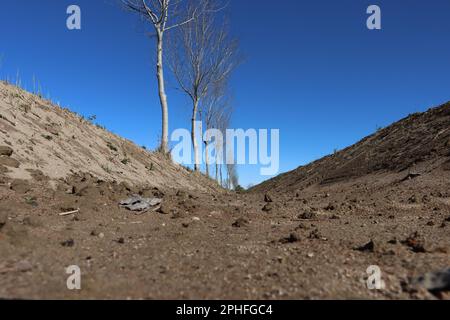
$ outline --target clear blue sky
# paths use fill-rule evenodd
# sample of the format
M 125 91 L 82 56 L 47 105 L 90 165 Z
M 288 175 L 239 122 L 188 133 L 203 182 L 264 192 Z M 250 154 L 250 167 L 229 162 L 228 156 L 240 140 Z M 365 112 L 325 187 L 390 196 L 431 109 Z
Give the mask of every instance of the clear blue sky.
M 236 112 L 233 119 L 233 128 L 279 128 L 281 136 L 281 172 L 287 171 L 351 144 L 376 130 L 377 126 L 384 126 L 409 114 L 450 100 L 450 0 L 371 1 L 355 0 L 277 0 L 230 0 L 230 9 L 234 35 L 239 36 L 246 61 L 237 71 L 232 81 Z M 122 10 L 114 0 L 55 0 L 25 1 L 3 0 L 0 7 L 0 54 L 3 58 L 0 77 L 14 77 L 18 70 L 25 86 L 31 90 L 33 74 L 41 81 L 45 94 L 49 93 L 52 99 L 84 115 L 97 115 L 98 121 L 114 132 L 150 148 L 155 148 L 160 128 L 160 115 L 153 64 L 153 42 L 144 35 L 145 29 L 135 16 Z M 170 88 L 171 129 L 189 126 L 189 108 L 185 98 Z M 82 8 L 82 31 L 66 30 L 66 8 L 72 3 Z M 366 9 L 373 3 L 382 8 L 382 31 L 369 31 L 366 27 Z M 259 182 L 266 178 L 259 176 L 259 167 L 246 166 L 239 169 L 242 185 Z

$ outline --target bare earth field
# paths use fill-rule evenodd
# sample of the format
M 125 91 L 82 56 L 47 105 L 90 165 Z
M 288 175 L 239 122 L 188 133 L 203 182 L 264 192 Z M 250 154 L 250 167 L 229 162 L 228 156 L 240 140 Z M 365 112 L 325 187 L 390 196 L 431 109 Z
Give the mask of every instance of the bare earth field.
M 412 278 L 450 267 L 450 104 L 407 118 L 342 151 L 260 185 L 244 193 L 227 192 L 205 177 L 191 172 L 89 123 L 68 111 L 14 87 L 0 83 L 0 299 L 262 299 L 449 299 L 447 291 L 431 292 L 413 284 Z M 133 194 L 164 199 L 159 209 L 138 215 L 119 206 L 119 202 Z M 366 269 L 372 265 L 380 266 L 386 286 L 385 290 L 368 290 Z M 67 275 L 64 268 L 77 264 L 82 270 L 82 291 L 69 291 L 66 286 Z M 58 214 L 75 210 L 79 212 L 64 216 Z

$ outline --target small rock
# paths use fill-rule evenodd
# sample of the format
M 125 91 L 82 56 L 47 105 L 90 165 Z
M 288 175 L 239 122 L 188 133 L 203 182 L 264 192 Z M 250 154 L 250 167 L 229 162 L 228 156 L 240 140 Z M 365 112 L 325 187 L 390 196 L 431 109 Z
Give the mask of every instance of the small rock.
M 374 252 L 375 246 L 374 242 L 371 239 L 371 241 L 364 245 L 359 247 L 357 247 L 353 250 L 355 250 L 363 252 Z
M 73 247 L 75 245 L 75 241 L 72 239 L 68 239 L 68 240 L 61 242 L 61 245 L 64 247 Z
M 20 272 L 24 273 L 32 270 L 33 268 L 32 264 L 28 261 L 26 260 L 22 260 L 15 264 L 15 269 Z
M 186 198 L 188 197 L 187 193 L 184 191 L 181 190 L 177 191 L 176 195 L 177 197 Z
M 302 223 L 300 223 L 296 228 L 296 230 L 307 229 L 309 228 Z
M 422 287 L 433 293 L 437 293 L 441 291 L 450 291 L 450 268 L 442 270 L 428 273 L 422 276 L 412 280 L 413 285 Z
M 419 177 L 422 175 L 419 173 L 409 173 L 406 177 L 401 180 L 403 182 L 407 180 L 411 180 L 415 178 Z
M 388 243 L 394 245 L 396 245 L 398 242 L 399 241 L 395 238 L 394 238 L 390 240 L 389 239 Z
M 72 195 L 76 193 L 76 188 L 73 186 L 71 186 L 69 187 L 65 190 L 66 195 L 67 194 Z
M 412 203 L 417 203 L 418 201 L 416 196 L 414 195 L 412 195 L 408 200 L 409 203 L 414 204 Z
M 160 207 L 157 211 L 157 212 L 161 214 L 166 215 L 170 214 L 174 212 L 174 210 L 171 205 L 170 205 L 167 203 L 162 203 Z
M 425 245 L 425 241 L 423 237 L 417 232 L 412 233 L 407 239 L 406 239 L 401 243 L 411 248 L 412 251 L 416 253 L 424 253 L 426 252 Z
M 11 147 L 7 146 L 0 146 L 0 156 L 5 156 L 10 157 L 13 153 L 13 149 Z
M 243 218 L 240 218 L 236 220 L 232 225 L 233 227 L 240 228 L 248 225 L 249 221 L 247 219 Z
M 322 239 L 322 237 L 319 231 L 320 230 L 316 228 L 315 230 L 314 228 L 314 230 L 310 232 L 309 239 Z
M 0 212 L 0 232 L 1 230 L 6 224 L 8 220 L 8 213 L 4 211 Z
M 316 213 L 311 211 L 307 211 L 305 212 L 299 216 L 299 219 L 308 220 L 315 219 L 317 215 L 316 214 Z
M 271 212 L 273 210 L 273 206 L 269 203 L 267 203 L 262 209 L 262 211 L 267 212 Z
M 122 237 L 118 239 L 117 242 L 117 243 L 122 244 L 126 243 L 125 242 L 125 239 Z
M 300 241 L 300 237 L 296 234 L 295 233 L 291 233 L 288 237 L 280 239 L 279 243 L 285 244 L 294 243 Z
M 193 217 L 192 220 L 195 221 L 200 221 L 202 220 L 198 217 Z
M 265 194 L 264 201 L 267 203 L 272 203 L 273 201 L 270 195 L 269 194 Z
M 174 211 L 171 217 L 171 219 L 178 219 L 183 217 L 183 213 L 181 211 L 175 210 L 177 211 Z

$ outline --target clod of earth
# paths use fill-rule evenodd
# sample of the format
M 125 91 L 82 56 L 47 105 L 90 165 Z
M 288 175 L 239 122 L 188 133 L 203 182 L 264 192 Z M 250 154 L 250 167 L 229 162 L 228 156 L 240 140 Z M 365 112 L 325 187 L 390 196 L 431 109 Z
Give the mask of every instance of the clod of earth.
M 262 209 L 262 211 L 267 212 L 269 212 L 273 210 L 273 206 L 269 203 L 267 203 Z
M 70 194 L 71 195 L 76 193 L 76 190 L 74 186 L 69 186 L 71 187 L 68 187 L 65 191 L 66 194 Z
M 315 219 L 317 215 L 315 215 L 317 214 L 311 211 L 306 211 L 308 212 L 305 212 L 299 216 L 299 219 L 306 220 L 308 220 Z
M 319 230 L 317 228 L 315 229 L 314 230 L 310 232 L 309 239 L 321 239 L 325 240 L 327 239 L 321 236 L 323 235 L 321 235 Z
M 374 252 L 375 246 L 374 242 L 371 239 L 371 241 L 364 245 L 359 247 L 356 247 L 355 250 L 363 252 Z
M 416 253 L 424 253 L 426 252 L 425 245 L 425 241 L 423 237 L 417 232 L 416 232 L 412 234 L 401 243 L 411 248 L 412 251 Z
M 268 194 L 266 194 L 264 200 L 266 203 L 271 203 L 273 202 L 272 197 Z
M 10 157 L 13 153 L 13 149 L 7 146 L 0 146 L 0 156 L 5 156 Z
M 419 177 L 423 174 L 417 173 L 409 173 L 403 180 L 402 178 L 402 182 L 409 180 L 411 180 L 415 178 Z
M 3 165 L 7 167 L 18 168 L 20 167 L 20 162 L 15 159 L 11 158 L 7 156 L 0 156 L 0 165 Z
M 61 245 L 64 247 L 73 247 L 75 245 L 75 241 L 72 239 L 68 239 L 68 240 L 61 242 Z
M 249 222 L 247 219 L 244 218 L 240 218 L 236 220 L 232 225 L 234 227 L 238 228 L 246 226 L 250 223 Z
M 428 273 L 415 279 L 413 279 L 412 284 L 415 286 L 419 286 L 424 288 L 430 291 L 435 293 L 443 291 L 450 291 L 450 268 L 448 268 L 443 270 Z
M 30 271 L 33 269 L 33 265 L 28 261 L 26 260 L 24 260 L 17 262 L 14 267 L 16 268 L 14 269 L 16 270 L 23 273 Z
M 0 232 L 2 228 L 6 225 L 8 218 L 8 214 L 5 212 L 0 212 Z
M 7 173 L 9 170 L 4 166 L 0 164 L 0 174 Z
M 164 215 L 169 215 L 167 214 L 174 213 L 176 211 L 172 206 L 166 203 L 162 203 L 160 207 L 156 211 Z
M 135 195 L 119 203 L 120 206 L 126 208 L 126 209 L 131 211 L 143 213 L 149 210 L 157 210 L 158 208 L 159 207 L 156 207 L 162 203 L 162 199 L 158 198 L 144 198 L 140 196 L 136 195 Z
M 417 197 L 414 195 L 413 195 L 408 199 L 408 203 L 414 204 L 412 203 L 418 203 Z
M 24 194 L 30 191 L 31 189 L 29 182 L 25 180 L 21 180 L 17 179 L 13 181 L 12 182 L 10 188 L 12 190 L 20 194 Z
M 279 243 L 285 244 L 294 243 L 300 241 L 300 237 L 296 234 L 295 233 L 291 233 L 288 237 L 280 239 Z

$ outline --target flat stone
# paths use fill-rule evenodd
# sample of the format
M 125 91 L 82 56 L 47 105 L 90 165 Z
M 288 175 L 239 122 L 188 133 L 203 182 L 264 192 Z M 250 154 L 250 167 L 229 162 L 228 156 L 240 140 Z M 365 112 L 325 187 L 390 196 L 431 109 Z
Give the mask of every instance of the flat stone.
M 119 205 L 131 211 L 139 212 L 142 213 L 147 211 L 151 209 L 156 209 L 156 207 L 162 203 L 162 199 L 158 198 L 144 198 L 140 196 L 136 195 L 135 196 L 120 202 Z

